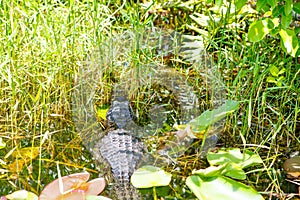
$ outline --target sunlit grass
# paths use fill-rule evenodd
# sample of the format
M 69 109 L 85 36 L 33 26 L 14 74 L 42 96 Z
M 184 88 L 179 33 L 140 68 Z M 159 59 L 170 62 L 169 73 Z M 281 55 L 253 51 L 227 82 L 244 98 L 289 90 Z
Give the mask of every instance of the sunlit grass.
M 1 176 L 1 194 L 6 194 L 21 188 L 30 190 L 38 193 L 43 186 L 58 176 L 55 167 L 58 162 L 63 175 L 76 171 L 87 170 L 94 171 L 95 167 L 89 154 L 83 147 L 73 127 L 70 109 L 74 72 L 86 59 L 87 55 L 99 39 L 102 33 L 108 30 L 107 26 L 111 24 L 112 19 L 111 12 L 106 5 L 95 3 L 82 3 L 78 2 L 68 3 L 38 3 L 34 1 L 27 1 L 23 3 L 18 1 L 7 1 L 1 3 L 1 47 L 1 61 L 0 72 L 1 122 L 0 126 L 1 136 L 6 144 L 5 148 L 1 150 L 2 168 L 8 171 Z M 39 147 L 38 159 L 25 159 L 25 166 L 12 166 L 14 158 L 9 154 L 25 147 Z
M 72 121 L 71 104 L 71 98 L 74 82 L 74 75 L 98 46 L 106 37 L 130 28 L 136 29 L 157 23 L 157 16 L 153 15 L 147 16 L 129 3 L 109 5 L 93 1 L 68 1 L 64 3 L 38 3 L 32 0 L 24 2 L 11 0 L 0 3 L 0 24 L 1 30 L 0 47 L 0 136 L 7 146 L 0 150 L 1 168 L 0 182 L 1 194 L 7 194 L 20 189 L 27 189 L 38 194 L 45 185 L 57 177 L 57 164 L 64 175 L 83 170 L 94 172 L 92 176 L 98 176 L 95 164 L 89 153 L 83 146 Z M 282 169 L 282 163 L 291 153 L 299 150 L 299 87 L 300 69 L 296 59 L 285 56 L 277 43 L 272 42 L 267 39 L 257 44 L 249 44 L 245 40 L 239 42 L 236 29 L 226 32 L 221 32 L 214 37 L 208 50 L 214 57 L 215 62 L 223 77 L 229 99 L 239 100 L 241 104 L 240 110 L 228 118 L 224 133 L 221 137 L 220 146 L 251 148 L 259 153 L 264 160 L 263 166 L 249 174 L 249 183 L 256 187 L 260 191 L 268 194 L 273 193 L 280 194 L 284 193 L 282 186 L 285 175 Z M 199 159 L 197 154 L 182 156 L 177 163 L 182 171 L 178 172 L 175 167 L 170 167 L 178 177 L 174 181 L 174 186 L 187 176 L 193 169 L 204 165 L 205 161 Z M 272 83 L 267 83 L 267 77 L 271 75 L 268 69 L 271 64 L 286 68 L 284 84 L 280 87 Z M 122 52 L 126 56 L 131 56 L 129 60 L 137 67 L 147 61 L 147 55 L 130 54 L 130 52 Z M 15 156 L 14 152 L 20 151 L 26 147 L 31 147 L 29 158 Z M 108 92 L 114 81 L 108 73 L 105 82 Z M 186 18 L 178 23 L 176 29 L 183 30 Z M 110 66 L 107 70 L 116 76 L 121 75 Z M 185 72 L 179 65 L 175 67 L 178 71 Z M 183 186 L 174 192 L 183 193 Z M 38 154 L 34 156 L 36 152 L 35 147 L 38 147 Z M 104 102 L 109 100 L 108 94 Z M 174 22 L 170 27 L 176 26 Z

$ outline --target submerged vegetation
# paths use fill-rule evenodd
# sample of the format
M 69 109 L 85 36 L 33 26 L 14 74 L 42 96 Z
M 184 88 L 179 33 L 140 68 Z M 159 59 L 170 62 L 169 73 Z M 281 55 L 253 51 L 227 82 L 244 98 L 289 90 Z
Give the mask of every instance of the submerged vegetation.
M 194 191 L 191 176 L 201 181 L 210 177 L 208 173 L 216 173 L 219 180 L 233 178 L 257 191 L 266 199 L 282 199 L 299 198 L 298 181 L 288 176 L 290 165 L 283 163 L 289 158 L 299 155 L 300 137 L 299 91 L 300 86 L 299 33 L 299 3 L 288 0 L 284 1 L 214 1 L 159 1 L 155 2 L 141 1 L 137 3 L 130 1 L 66 1 L 62 0 L 36 1 L 0 0 L 0 87 L 0 197 L 23 189 L 38 195 L 52 181 L 62 176 L 88 171 L 93 179 L 106 175 L 108 170 L 99 166 L 82 139 L 82 134 L 74 125 L 72 109 L 72 95 L 75 90 L 75 78 L 79 70 L 87 66 L 96 49 L 109 39 L 115 39 L 127 31 L 154 30 L 154 27 L 166 29 L 190 36 L 191 44 L 195 45 L 189 52 L 190 60 L 201 57 L 206 52 L 212 59 L 217 70 L 223 81 L 225 98 L 239 102 L 238 109 L 228 115 L 217 145 L 209 155 L 219 155 L 228 151 L 235 151 L 239 148 L 244 155 L 259 155 L 260 165 L 250 166 L 245 173 L 242 166 L 236 163 L 225 165 L 220 162 L 211 163 L 213 158 L 200 156 L 201 140 L 197 139 L 173 162 L 162 169 L 173 176 L 168 186 L 156 188 L 157 194 L 165 199 L 194 199 L 202 195 Z M 101 80 L 96 105 L 99 124 L 102 124 L 111 96 L 114 85 L 120 81 L 123 72 L 118 69 L 128 69 L 143 66 L 150 61 L 160 66 L 168 66 L 187 79 L 195 90 L 200 102 L 201 113 L 211 108 L 207 93 L 209 85 L 202 84 L 196 71 L 184 58 L 168 54 L 157 57 L 152 56 L 151 48 L 147 46 L 141 51 L 136 45 L 134 51 L 130 49 L 118 53 L 119 57 L 129 62 L 112 63 L 99 61 L 98 66 L 105 72 Z M 148 147 L 153 148 L 165 139 L 165 135 L 172 133 L 176 118 L 178 104 L 172 94 L 155 86 L 140 88 L 131 99 L 139 123 L 147 122 L 149 115 L 145 111 L 152 102 L 146 102 L 152 96 L 155 102 L 159 98 L 173 110 L 163 128 L 159 129 L 156 137 L 150 138 Z M 151 196 L 154 190 L 140 189 L 143 194 Z M 110 192 L 109 187 L 100 195 L 109 196 Z M 217 170 L 208 171 L 212 165 L 217 165 Z M 127 45 L 125 36 L 123 48 Z M 228 176 L 228 169 L 234 171 Z M 237 178 L 242 174 L 243 178 Z

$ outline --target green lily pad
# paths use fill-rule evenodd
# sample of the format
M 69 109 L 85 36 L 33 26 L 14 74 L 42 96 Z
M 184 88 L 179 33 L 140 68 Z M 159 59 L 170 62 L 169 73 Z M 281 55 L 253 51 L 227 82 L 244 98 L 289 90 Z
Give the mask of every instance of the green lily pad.
M 195 174 L 199 175 L 203 177 L 213 177 L 221 175 L 221 173 L 225 168 L 227 166 L 223 165 L 219 165 L 221 166 L 211 166 L 205 169 L 202 169 L 194 171 L 193 174 Z
M 140 168 L 134 172 L 131 178 L 131 182 L 134 187 L 139 188 L 148 188 L 162 186 L 166 186 L 170 183 L 172 175 L 157 167 L 147 165 Z
M 232 163 L 228 163 L 218 166 L 211 166 L 205 169 L 201 169 L 193 172 L 193 174 L 196 174 L 202 177 L 212 177 L 224 175 L 232 178 L 242 180 L 246 179 L 246 175 L 244 171 L 239 165 Z
M 207 156 L 207 159 L 211 166 L 212 165 L 220 165 L 230 163 L 234 163 L 238 165 L 242 169 L 250 166 L 255 164 L 262 163 L 262 161 L 259 155 L 255 153 L 245 150 L 244 151 L 242 154 L 239 148 L 233 148 L 226 151 L 224 150 L 219 150 L 218 152 L 214 153 L 213 152 L 209 152 Z
M 87 195 L 85 199 L 88 200 L 110 200 L 112 199 L 102 196 L 88 195 Z
M 31 192 L 29 192 L 25 190 L 19 190 L 12 193 L 13 194 L 6 195 L 6 198 L 10 200 L 38 200 L 38 196 L 35 194 Z
M 222 119 L 226 117 L 226 115 L 233 112 L 238 109 L 238 102 L 233 100 L 228 100 L 226 103 L 216 109 L 210 111 L 206 111 L 203 113 L 198 117 L 194 119 L 187 123 L 193 128 L 193 131 L 202 131 L 207 127 Z
M 198 199 L 203 200 L 214 200 L 218 199 L 227 200 L 263 200 L 263 197 L 256 191 L 250 187 L 229 178 L 221 176 L 212 177 L 208 178 L 202 177 L 198 175 L 192 175 L 187 178 L 186 183 L 190 190 L 195 194 Z

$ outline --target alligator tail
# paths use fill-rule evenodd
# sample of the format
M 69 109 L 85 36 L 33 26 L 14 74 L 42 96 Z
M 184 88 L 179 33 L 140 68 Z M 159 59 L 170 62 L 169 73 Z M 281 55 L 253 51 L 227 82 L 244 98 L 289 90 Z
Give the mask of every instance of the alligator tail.
M 118 181 L 114 189 L 114 190 L 116 194 L 116 199 L 121 200 L 137 200 L 141 199 L 141 196 L 135 187 L 130 184 L 130 180 L 121 180 L 119 181 Z

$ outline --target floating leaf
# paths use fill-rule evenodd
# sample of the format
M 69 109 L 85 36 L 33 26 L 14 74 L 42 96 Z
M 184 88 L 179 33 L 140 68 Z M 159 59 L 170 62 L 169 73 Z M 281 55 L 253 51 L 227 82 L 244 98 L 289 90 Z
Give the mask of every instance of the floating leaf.
M 112 199 L 102 196 L 88 195 L 86 196 L 86 200 L 110 200 Z
M 211 111 L 206 111 L 203 113 L 198 117 L 194 119 L 187 123 L 192 127 L 193 132 L 194 131 L 200 131 L 200 132 L 207 127 L 220 120 L 226 117 L 226 115 L 238 109 L 238 102 L 236 101 L 230 100 L 218 108 Z
M 132 185 L 137 188 L 148 188 L 162 186 L 166 186 L 170 183 L 172 175 L 157 167 L 147 165 L 140 168 L 134 172 L 131 178 Z
M 94 179 L 89 182 L 86 181 L 89 179 L 90 174 L 87 172 L 82 172 L 84 173 L 79 173 L 68 175 L 70 176 L 65 176 L 60 179 L 57 179 L 53 181 L 44 188 L 40 195 L 39 200 L 54 200 L 63 198 L 65 200 L 78 200 L 85 199 L 86 194 L 87 195 L 97 195 L 101 193 L 105 187 L 105 180 L 104 178 L 100 178 Z M 62 185 L 59 184 L 62 183 Z
M 193 174 L 196 174 L 201 176 L 202 177 L 213 177 L 223 175 L 230 177 L 235 179 L 244 180 L 246 179 L 246 175 L 245 173 L 239 165 L 232 163 L 229 162 L 229 163 L 218 166 L 211 166 L 205 169 L 201 169 L 193 172 Z
M 221 165 L 219 166 L 211 166 L 205 169 L 202 169 L 194 171 L 193 174 L 195 174 L 199 175 L 203 177 L 215 177 L 221 175 L 221 172 L 224 170 L 225 166 L 226 165 Z
M 207 156 L 207 159 L 211 166 L 212 165 L 220 165 L 225 164 L 230 162 L 239 165 L 242 169 L 250 166 L 255 164 L 262 163 L 262 161 L 259 155 L 249 151 L 245 150 L 244 149 L 244 153 L 241 153 L 240 149 L 236 148 L 234 148 L 226 151 L 222 150 L 219 150 L 217 153 L 209 152 Z
M 192 175 L 187 178 L 186 183 L 187 185 L 196 196 L 198 199 L 205 200 L 214 200 L 218 199 L 227 200 L 241 200 L 239 199 L 248 200 L 263 200 L 263 197 L 256 191 L 250 187 L 238 182 L 226 177 L 218 176 L 217 177 L 203 178 L 198 175 Z
M 6 195 L 6 198 L 10 200 L 38 200 L 38 196 L 31 192 L 29 192 L 25 190 L 20 190 L 18 191 L 11 193 L 13 194 Z

